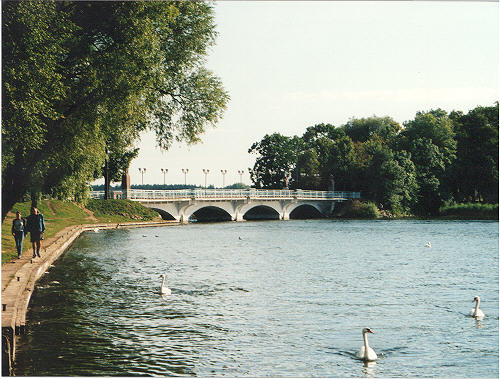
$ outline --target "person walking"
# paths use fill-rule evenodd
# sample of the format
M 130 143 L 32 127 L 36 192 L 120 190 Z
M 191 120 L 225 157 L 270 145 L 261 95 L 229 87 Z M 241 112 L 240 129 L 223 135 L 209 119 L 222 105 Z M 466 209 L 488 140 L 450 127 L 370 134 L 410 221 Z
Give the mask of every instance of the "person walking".
M 27 234 L 26 225 L 26 220 L 24 219 L 19 211 L 16 212 L 16 217 L 13 221 L 12 228 L 12 234 L 14 237 L 16 245 L 18 259 L 20 259 L 22 254 L 23 246 L 23 242 L 25 234 Z
M 32 207 L 30 216 L 28 216 L 27 221 L 27 225 L 26 229 L 30 232 L 30 238 L 32 243 L 33 249 L 33 258 L 40 257 L 41 242 L 44 238 L 43 234 L 45 231 L 45 224 L 43 215 L 39 211 L 36 207 Z

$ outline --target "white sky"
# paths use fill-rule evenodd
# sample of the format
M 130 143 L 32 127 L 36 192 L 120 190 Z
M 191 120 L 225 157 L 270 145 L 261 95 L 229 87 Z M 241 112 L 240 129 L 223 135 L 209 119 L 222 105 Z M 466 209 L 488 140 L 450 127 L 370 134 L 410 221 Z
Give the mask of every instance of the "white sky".
M 417 111 L 435 109 L 468 111 L 478 105 L 491 106 L 499 97 L 499 28 L 499 4 L 495 2 L 346 2 L 328 1 L 314 2 L 284 1 L 271 2 L 259 1 L 221 1 L 215 5 L 218 38 L 206 64 L 222 81 L 231 98 L 223 120 L 201 136 L 203 142 L 196 145 L 175 144 L 167 153 L 156 148 L 154 134 L 144 135 L 139 146 L 142 150 L 129 169 L 132 184 L 142 183 L 138 167 L 146 168 L 144 184 L 164 184 L 160 168 L 168 168 L 166 184 L 185 183 L 181 168 L 188 168 L 187 184 L 204 185 L 205 179 L 202 169 L 209 169 L 207 185 L 222 186 L 221 168 L 227 170 L 225 185 L 239 182 L 238 170 L 244 170 L 243 182 L 250 184 L 248 168 L 253 166 L 256 156 L 248 154 L 249 147 L 265 135 L 278 132 L 284 135 L 302 135 L 307 127 L 319 123 L 329 123 L 340 126 L 353 117 L 390 116 L 400 123 L 412 119 Z

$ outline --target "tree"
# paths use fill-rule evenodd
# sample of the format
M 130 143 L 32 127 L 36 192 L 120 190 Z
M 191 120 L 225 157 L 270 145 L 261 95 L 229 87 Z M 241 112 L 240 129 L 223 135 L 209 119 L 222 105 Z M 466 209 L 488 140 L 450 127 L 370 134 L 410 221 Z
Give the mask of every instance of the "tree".
M 58 14 L 55 2 L 3 2 L 2 7 L 2 64 L 3 87 L 2 92 L 2 221 L 7 212 L 25 193 L 30 188 L 35 191 L 42 186 L 45 167 L 39 163 L 47 140 L 51 138 L 47 126 L 50 121 L 60 120 L 63 116 L 57 108 L 57 103 L 67 94 L 60 72 L 60 57 L 67 53 L 64 43 L 73 30 L 65 15 Z
M 396 121 L 389 117 L 381 117 L 373 116 L 371 117 L 358 119 L 354 118 L 350 120 L 344 125 L 342 127 L 347 135 L 351 138 L 353 142 L 365 142 L 376 135 L 380 136 L 384 141 L 388 142 L 398 134 L 399 134 L 402 128 Z
M 456 142 L 451 120 L 445 111 L 438 109 L 427 112 L 418 112 L 414 120 L 408 121 L 398 143 L 401 149 L 409 152 L 416 169 L 416 177 L 419 190 L 416 212 L 423 215 L 436 215 L 443 201 L 450 199 L 451 195 L 446 183 L 447 170 L 452 164 L 456 157 Z
M 229 98 L 219 79 L 204 67 L 204 60 L 208 47 L 214 43 L 216 34 L 212 6 L 203 2 L 80 2 L 23 1 L 5 3 L 3 10 L 3 64 L 2 177 L 2 219 L 12 206 L 28 190 L 41 190 L 68 196 L 80 193 L 107 158 L 106 150 L 122 156 L 131 151 L 140 131 L 148 129 L 156 133 L 159 146 L 166 150 L 174 140 L 196 143 L 208 125 L 215 125 L 222 115 Z
M 294 173 L 292 177 L 294 186 L 296 188 L 313 190 L 319 188 L 321 184 L 321 167 L 315 148 L 310 148 L 300 152 L 297 160 L 297 164 Z
M 498 175 L 498 162 L 499 158 L 498 143 L 498 101 L 494 107 L 476 107 L 465 115 L 460 112 L 451 112 L 450 117 L 453 121 L 457 142 L 457 160 L 450 169 L 450 184 L 456 201 L 460 202 L 479 201 L 498 203 L 498 190 L 499 186 Z
M 291 138 L 274 132 L 273 134 L 264 136 L 262 140 L 253 144 L 247 152 L 257 154 L 257 158 L 253 168 L 249 170 L 251 179 L 256 188 L 282 189 L 287 183 L 296 165 L 299 149 L 300 139 L 296 137 Z

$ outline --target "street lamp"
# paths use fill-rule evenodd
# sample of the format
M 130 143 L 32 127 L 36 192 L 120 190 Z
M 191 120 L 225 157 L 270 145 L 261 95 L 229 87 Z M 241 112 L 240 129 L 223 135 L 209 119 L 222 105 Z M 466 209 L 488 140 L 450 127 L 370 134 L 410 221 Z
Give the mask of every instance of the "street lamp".
M 186 177 L 188 172 L 189 172 L 189 169 L 185 168 L 187 169 L 181 169 L 182 173 L 184 174 L 185 180 L 185 186 L 187 185 L 187 181 Z
M 205 174 L 205 188 L 207 188 L 207 174 L 211 171 L 208 169 L 203 169 L 203 173 Z
M 165 181 L 165 176 L 168 172 L 168 169 L 161 168 L 161 172 L 163 173 L 164 179 L 164 185 L 166 184 Z
M 221 172 L 223 176 L 223 189 L 225 186 L 225 175 L 227 172 L 227 170 L 221 169 Z
M 144 184 L 143 181 L 143 176 L 146 171 L 146 168 L 139 168 L 139 172 L 141 173 L 141 181 L 142 185 Z
M 238 170 L 238 174 L 240 175 L 240 183 L 244 183 L 242 181 L 242 174 L 245 172 L 242 170 Z

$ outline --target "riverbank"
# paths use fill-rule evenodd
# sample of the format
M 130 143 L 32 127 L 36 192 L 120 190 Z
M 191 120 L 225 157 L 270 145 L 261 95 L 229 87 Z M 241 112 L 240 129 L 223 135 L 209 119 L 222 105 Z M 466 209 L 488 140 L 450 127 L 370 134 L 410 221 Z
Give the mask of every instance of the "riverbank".
M 333 214 L 333 218 L 348 219 L 392 219 L 396 220 L 409 219 L 442 220 L 499 220 L 499 208 L 498 204 L 469 203 L 462 204 L 455 204 L 444 206 L 439 209 L 439 214 L 434 216 L 425 217 L 408 214 L 400 215 L 395 215 L 386 210 L 377 208 L 374 202 L 354 200 L 345 202 L 336 207 Z
M 176 221 L 146 221 L 138 222 L 111 223 L 101 223 L 69 226 L 59 231 L 53 236 L 45 240 L 41 254 L 41 258 L 31 258 L 31 252 L 25 252 L 21 258 L 11 260 L 2 266 L 2 375 L 11 375 L 15 358 L 16 336 L 25 333 L 26 315 L 30 299 L 34 289 L 36 281 L 48 271 L 51 266 L 82 233 L 87 231 L 96 232 L 102 229 L 110 229 L 138 227 L 148 227 L 172 225 L 178 225 Z
M 45 238 L 48 239 L 53 237 L 62 230 L 70 226 L 94 224 L 138 222 L 161 221 L 161 217 L 155 212 L 135 202 L 123 200 L 89 200 L 86 207 L 80 206 L 72 202 L 57 200 L 39 200 L 38 207 L 40 211 L 44 216 L 46 224 Z M 12 220 L 14 219 L 16 211 L 20 211 L 25 219 L 30 213 L 31 202 L 22 202 L 16 204 L 8 214 L 2 224 L 2 265 L 12 259 L 16 259 L 17 255 L 14 240 L 11 233 Z M 31 255 L 31 244 L 28 237 L 24 239 L 23 250 L 23 254 Z

